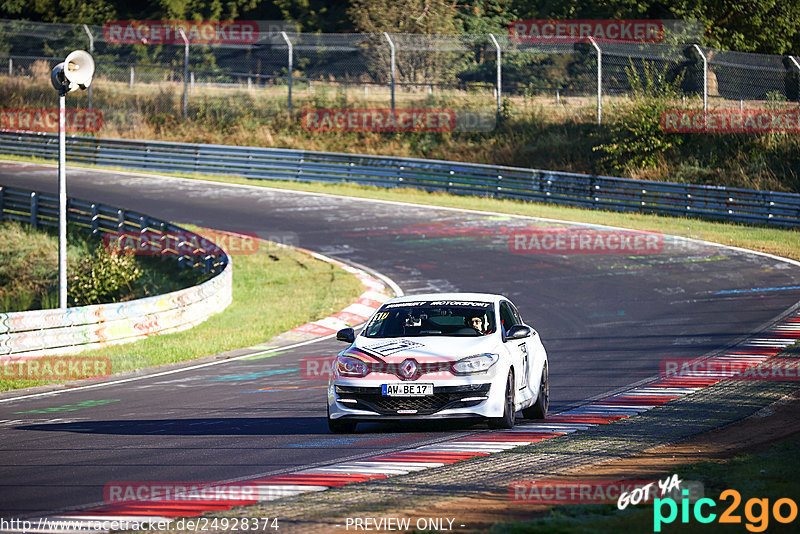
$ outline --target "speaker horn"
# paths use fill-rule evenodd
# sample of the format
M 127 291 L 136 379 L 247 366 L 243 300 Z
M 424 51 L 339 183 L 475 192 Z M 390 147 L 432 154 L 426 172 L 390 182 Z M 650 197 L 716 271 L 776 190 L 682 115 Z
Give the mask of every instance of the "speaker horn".
M 66 58 L 64 62 L 63 73 L 64 77 L 70 82 L 70 90 L 74 90 L 71 85 L 74 84 L 81 89 L 86 89 L 91 83 L 95 68 L 95 62 L 90 54 L 82 50 L 77 50 L 70 53 Z

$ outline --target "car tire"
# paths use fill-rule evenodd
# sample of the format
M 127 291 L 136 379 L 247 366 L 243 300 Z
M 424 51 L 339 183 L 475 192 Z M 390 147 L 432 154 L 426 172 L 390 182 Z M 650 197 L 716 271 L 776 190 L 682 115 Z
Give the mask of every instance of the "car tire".
M 549 375 L 547 363 L 545 362 L 540 383 L 539 393 L 536 402 L 529 407 L 522 410 L 523 416 L 528 419 L 544 419 L 546 418 L 549 406 Z
M 358 422 L 350 420 L 340 418 L 338 419 L 331 419 L 328 413 L 327 421 L 329 429 L 332 433 L 337 434 L 354 433 Z
M 502 417 L 496 418 L 489 418 L 488 423 L 489 427 L 493 429 L 512 429 L 515 423 L 515 400 L 514 396 L 515 392 L 514 379 L 513 371 L 511 371 L 508 376 L 504 400 L 504 412 Z

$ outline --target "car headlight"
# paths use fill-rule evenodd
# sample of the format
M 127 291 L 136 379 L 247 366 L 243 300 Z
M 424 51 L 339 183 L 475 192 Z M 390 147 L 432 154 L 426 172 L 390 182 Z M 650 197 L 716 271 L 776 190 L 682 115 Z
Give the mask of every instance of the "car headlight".
M 368 363 L 351 356 L 339 355 L 336 361 L 336 369 L 339 375 L 349 377 L 362 377 L 367 375 L 369 371 L 369 367 Z
M 455 362 L 452 366 L 453 372 L 460 375 L 469 374 L 487 371 L 490 368 L 498 361 L 499 357 L 497 354 L 480 354 L 467 357 Z

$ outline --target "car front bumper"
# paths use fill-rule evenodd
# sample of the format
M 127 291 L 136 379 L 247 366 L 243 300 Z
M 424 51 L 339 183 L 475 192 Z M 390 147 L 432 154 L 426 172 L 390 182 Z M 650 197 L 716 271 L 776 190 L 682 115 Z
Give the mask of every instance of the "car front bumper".
M 344 382 L 332 381 L 328 388 L 328 398 L 329 418 L 334 419 L 343 418 L 366 421 L 453 418 L 480 417 L 501 417 L 504 409 L 504 387 L 498 387 L 490 382 L 484 382 L 440 385 L 435 383 L 433 395 L 418 397 L 394 397 L 381 395 L 381 384 L 355 384 L 351 381 Z

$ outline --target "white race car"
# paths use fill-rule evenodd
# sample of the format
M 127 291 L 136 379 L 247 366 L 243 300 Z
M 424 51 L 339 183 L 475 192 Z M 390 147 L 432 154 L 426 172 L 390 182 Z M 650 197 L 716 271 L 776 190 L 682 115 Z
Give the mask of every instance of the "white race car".
M 515 306 L 503 296 L 473 293 L 445 293 L 407 296 L 388 300 L 378 309 L 358 335 L 350 328 L 339 330 L 336 338 L 350 344 L 335 360 L 328 388 L 328 424 L 333 433 L 353 432 L 358 422 L 442 418 L 486 418 L 491 428 L 513 428 L 518 409 L 527 418 L 541 419 L 546 417 L 549 399 L 547 354 L 537 332 L 524 323 Z

